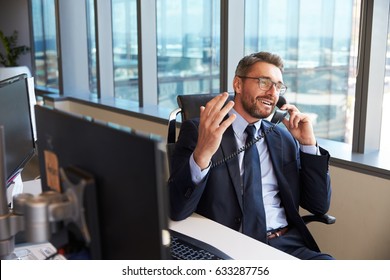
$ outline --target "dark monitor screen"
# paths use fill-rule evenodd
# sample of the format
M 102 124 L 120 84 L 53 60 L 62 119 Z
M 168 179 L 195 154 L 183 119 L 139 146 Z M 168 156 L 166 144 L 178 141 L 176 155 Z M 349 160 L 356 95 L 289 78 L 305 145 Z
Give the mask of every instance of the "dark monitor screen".
M 0 125 L 4 127 L 5 145 L 5 155 L 6 185 L 9 186 L 12 182 L 16 175 L 20 173 L 27 162 L 34 154 L 35 146 L 32 123 L 28 87 L 26 75 L 25 74 L 13 77 L 6 80 L 0 81 Z
M 168 258 L 169 247 L 163 245 L 164 231 L 168 230 L 168 205 L 166 191 L 166 179 L 165 160 L 160 141 L 145 135 L 141 135 L 82 117 L 54 109 L 42 106 L 35 106 L 38 150 L 43 191 L 58 187 L 53 182 L 52 178 L 53 164 L 57 163 L 59 168 L 77 167 L 93 175 L 95 180 L 99 226 L 99 231 L 102 259 L 163 259 Z

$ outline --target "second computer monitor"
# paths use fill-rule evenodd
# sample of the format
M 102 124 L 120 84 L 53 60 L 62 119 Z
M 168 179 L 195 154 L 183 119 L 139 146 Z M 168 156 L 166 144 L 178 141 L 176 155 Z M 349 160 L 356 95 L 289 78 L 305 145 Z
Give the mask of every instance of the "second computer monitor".
M 22 74 L 2 81 L 0 81 L 0 125 L 4 127 L 5 149 L 5 153 L 6 185 L 9 186 L 17 175 L 21 172 L 25 165 L 31 158 L 34 154 L 35 150 L 35 146 L 31 113 L 30 108 L 30 101 L 28 89 L 27 76 Z

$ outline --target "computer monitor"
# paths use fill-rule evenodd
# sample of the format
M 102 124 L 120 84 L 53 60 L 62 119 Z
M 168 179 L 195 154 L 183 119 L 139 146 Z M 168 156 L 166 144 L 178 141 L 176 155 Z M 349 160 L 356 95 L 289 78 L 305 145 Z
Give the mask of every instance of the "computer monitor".
M 168 227 L 168 207 L 166 164 L 160 141 L 154 137 L 139 134 L 116 127 L 94 121 L 89 118 L 76 115 L 55 109 L 36 105 L 35 109 L 38 144 L 38 153 L 40 165 L 42 187 L 43 191 L 58 188 L 53 178 L 53 170 L 60 168 L 76 167 L 93 175 L 96 187 L 101 259 L 169 259 L 169 247 L 162 242 Z
M 30 101 L 28 87 L 27 75 L 23 74 L 4 80 L 0 81 L 0 125 L 4 127 L 5 147 L 5 153 L 6 186 L 9 186 L 17 175 L 21 172 L 26 164 L 34 154 L 35 150 L 35 145 L 30 105 Z

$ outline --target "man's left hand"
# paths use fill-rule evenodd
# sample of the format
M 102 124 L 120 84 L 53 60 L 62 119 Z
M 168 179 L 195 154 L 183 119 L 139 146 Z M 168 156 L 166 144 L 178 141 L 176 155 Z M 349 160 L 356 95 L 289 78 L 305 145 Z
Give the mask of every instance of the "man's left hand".
M 290 116 L 289 119 L 283 119 L 283 123 L 298 142 L 303 145 L 315 145 L 316 141 L 313 129 L 312 122 L 310 118 L 307 114 L 301 113 L 297 108 L 297 107 L 291 104 L 284 104 L 280 109 L 288 111 Z

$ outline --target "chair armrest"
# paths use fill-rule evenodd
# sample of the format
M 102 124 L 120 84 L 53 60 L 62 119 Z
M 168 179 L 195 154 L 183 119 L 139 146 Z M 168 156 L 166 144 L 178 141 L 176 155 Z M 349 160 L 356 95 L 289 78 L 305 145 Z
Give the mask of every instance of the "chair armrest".
M 167 143 L 175 143 L 176 141 L 176 119 L 177 115 L 181 112 L 181 108 L 177 108 L 170 113 L 168 123 L 168 128 Z
M 320 222 L 326 224 L 333 224 L 336 222 L 336 218 L 332 216 L 327 214 L 322 215 L 318 215 L 311 214 L 303 216 L 302 217 L 302 218 L 306 224 L 312 222 L 317 221 L 315 222 Z

